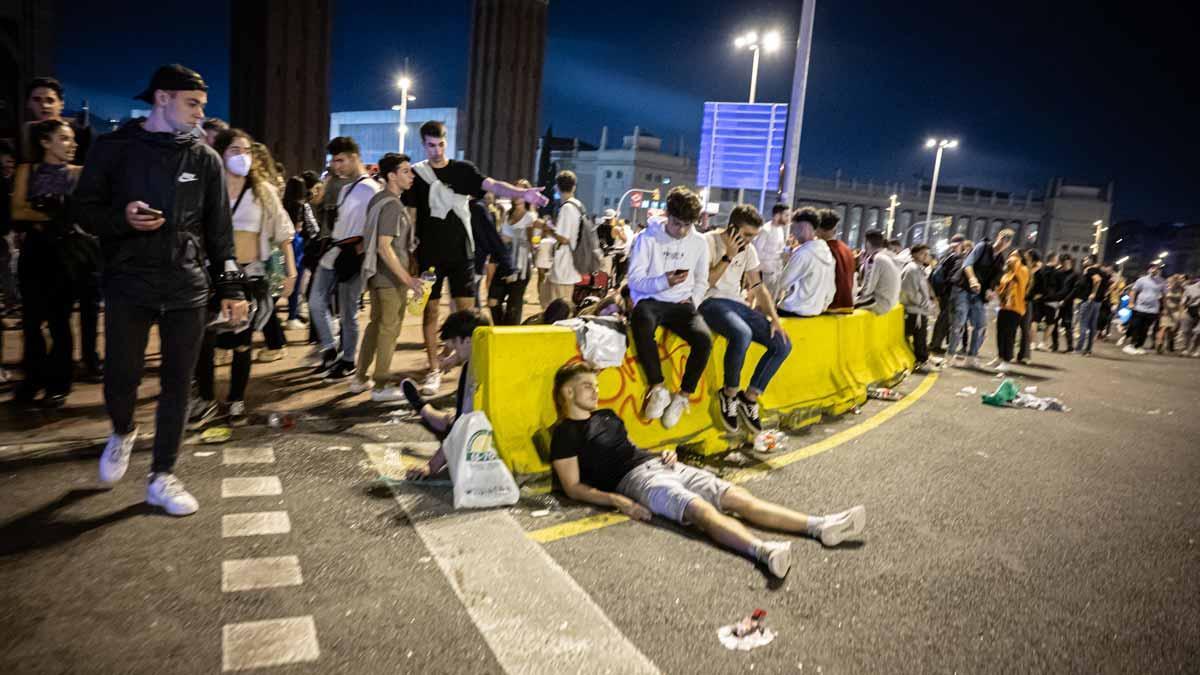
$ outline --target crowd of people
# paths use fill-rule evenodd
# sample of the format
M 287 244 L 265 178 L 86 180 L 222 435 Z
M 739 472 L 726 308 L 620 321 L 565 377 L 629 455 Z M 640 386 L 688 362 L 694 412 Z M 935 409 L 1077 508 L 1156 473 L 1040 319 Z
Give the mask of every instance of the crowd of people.
M 390 152 L 368 164 L 354 138 L 340 136 L 327 142 L 327 167 L 284 167 L 248 132 L 204 115 L 208 87 L 197 72 L 175 64 L 159 68 L 137 98 L 152 106 L 149 114 L 100 137 L 63 114 L 62 84 L 40 77 L 28 84 L 29 115 L 19 148 L 2 149 L 7 202 L 0 286 L 6 308 L 20 307 L 23 328 L 22 377 L 13 396 L 18 405 L 63 406 L 77 377 L 101 380 L 113 431 L 101 459 L 100 479 L 108 485 L 122 479 L 137 435 L 133 416 L 151 325 L 157 324 L 162 357 L 149 501 L 178 516 L 193 513 L 199 505 L 172 473 L 182 434 L 220 419 L 246 424 L 253 363 L 283 359 L 289 329 L 314 346 L 306 361 L 312 375 L 380 403 L 407 400 L 430 430 L 443 437 L 472 399 L 471 332 L 483 324 L 553 323 L 579 314 L 624 317 L 648 388 L 641 415 L 671 429 L 686 412 L 709 360 L 714 333 L 727 339 L 714 415 L 729 432 L 762 430 L 758 400 L 793 349 L 782 320 L 866 310 L 882 315 L 901 305 L 919 369 L 942 367 L 930 353 L 945 353 L 950 363 L 978 366 L 993 299 L 998 303 L 995 368 L 1003 370 L 1045 348 L 1090 354 L 1095 341 L 1119 333 L 1128 354 L 1141 354 L 1145 345 L 1196 355 L 1200 333 L 1200 281 L 1162 280 L 1158 266 L 1127 287 L 1118 271 L 1088 256 L 1077 269 L 1072 258 L 1016 249 L 1010 229 L 976 244 L 956 235 L 938 258 L 924 243 L 906 249 L 877 230 L 866 231 L 861 251 L 838 239 L 839 215 L 829 208 L 775 206 L 768 221 L 750 205 L 738 205 L 716 226 L 694 191 L 682 186 L 671 189 L 663 211 L 642 224 L 625 222 L 611 209 L 595 219 L 576 194 L 577 176 L 558 171 L 551 196 L 522 179 L 509 182 L 488 176 L 471 162 L 447 156 L 446 127 L 435 120 L 420 126 L 422 159 Z M 687 479 L 657 499 L 642 455 L 631 451 L 621 474 L 573 445 L 555 450 L 555 468 L 570 494 L 641 516 L 628 500 L 677 520 L 695 522 L 718 539 L 765 561 L 780 554 L 717 517 L 726 510 L 782 528 L 819 534 L 820 522 L 762 503 L 701 476 Z M 570 433 L 627 452 L 628 441 L 587 395 L 591 374 L 575 369 L 561 375 L 553 393 L 566 419 L 588 422 Z M 419 314 L 427 369 L 419 377 L 396 379 L 391 367 L 404 317 Z M 683 374 L 673 392 L 667 385 L 654 338 L 661 326 L 690 345 Z M 441 392 L 444 372 L 462 365 L 455 411 L 438 411 L 426 402 Z M 751 342 L 765 347 L 744 389 L 740 382 Z M 624 502 L 579 488 L 594 481 L 627 495 Z M 78 304 L 81 372 L 75 372 L 72 314 Z M 862 513 L 834 517 L 847 533 L 861 530 Z M 216 391 L 216 367 L 231 369 L 223 404 Z M 714 512 L 686 507 L 698 489 Z M 101 312 L 106 336 L 103 361 L 95 346 Z M 449 317 L 442 321 L 442 296 L 448 286 Z M 416 477 L 440 470 L 436 460 Z M 525 311 L 532 294 L 540 311 Z

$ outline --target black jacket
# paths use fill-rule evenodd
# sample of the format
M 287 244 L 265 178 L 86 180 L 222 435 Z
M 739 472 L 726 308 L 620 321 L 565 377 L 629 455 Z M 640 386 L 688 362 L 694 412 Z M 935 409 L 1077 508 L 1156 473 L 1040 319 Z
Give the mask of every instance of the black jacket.
M 108 298 L 164 310 L 205 307 L 211 291 L 210 274 L 219 273 L 227 260 L 233 259 L 231 215 L 220 156 L 192 134 L 150 133 L 143 128 L 139 118 L 96 140 L 74 195 L 79 224 L 100 238 L 104 264 L 103 287 Z M 124 207 L 135 200 L 165 212 L 165 224 L 157 230 L 148 232 L 134 230 L 125 220 Z
M 1048 266 L 1044 266 L 1033 274 L 1030 298 L 1038 302 L 1047 302 L 1056 300 L 1059 293 L 1058 284 L 1059 279 L 1056 269 Z

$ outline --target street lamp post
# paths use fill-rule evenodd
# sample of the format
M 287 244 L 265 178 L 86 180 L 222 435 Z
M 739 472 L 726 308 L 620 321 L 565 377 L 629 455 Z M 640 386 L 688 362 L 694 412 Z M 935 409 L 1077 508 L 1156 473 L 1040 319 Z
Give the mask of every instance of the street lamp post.
M 752 53 L 752 67 L 748 103 L 756 103 L 757 81 L 760 55 L 760 51 L 764 49 L 769 52 L 777 50 L 781 44 L 781 34 L 777 31 L 770 31 L 760 37 L 756 31 L 751 31 L 736 38 L 734 42 L 736 48 L 749 48 Z M 738 195 L 738 202 L 741 203 L 744 199 L 744 188 L 739 188 Z M 769 155 L 770 147 L 765 149 Z
M 406 74 L 398 80 L 397 84 L 401 91 L 401 102 L 398 107 L 399 113 L 398 142 L 398 152 L 404 154 L 404 142 L 407 129 L 406 124 L 407 112 L 407 108 L 409 97 L 409 90 L 412 84 L 411 80 Z
M 886 237 L 889 241 L 892 237 L 892 234 L 895 221 L 895 216 L 896 208 L 902 203 L 897 200 L 898 195 L 892 193 L 889 198 L 888 217 L 886 231 Z
M 1095 228 L 1094 241 L 1091 247 L 1091 252 L 1097 259 L 1099 262 L 1100 254 L 1100 244 L 1102 233 L 1108 230 L 1108 228 L 1102 226 L 1102 220 L 1096 220 L 1093 224 Z
M 929 138 L 925 145 L 926 149 L 931 149 L 936 148 L 935 162 L 926 214 L 926 219 L 927 227 L 932 218 L 932 212 L 934 204 L 942 157 L 943 150 L 948 148 L 953 149 L 958 147 L 958 139 L 941 139 Z

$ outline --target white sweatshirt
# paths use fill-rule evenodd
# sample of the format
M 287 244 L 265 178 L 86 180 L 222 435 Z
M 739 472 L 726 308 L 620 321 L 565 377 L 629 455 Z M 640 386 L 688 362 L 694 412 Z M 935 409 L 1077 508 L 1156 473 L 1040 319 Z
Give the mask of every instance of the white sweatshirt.
M 831 250 L 824 240 L 813 239 L 795 249 L 784 269 L 780 282 L 780 297 L 777 305 L 780 310 L 803 316 L 816 316 L 824 312 L 831 304 L 836 293 L 835 278 L 835 262 Z
M 885 314 L 898 304 L 901 287 L 901 270 L 893 254 L 885 249 L 876 252 L 869 264 L 863 285 L 859 291 L 855 306 L 861 306 L 879 315 Z
M 665 231 L 665 219 L 651 219 L 646 229 L 635 236 L 631 245 L 630 258 L 627 280 L 634 304 L 649 297 L 664 302 L 681 302 L 689 300 L 698 308 L 708 290 L 709 248 L 703 237 L 692 227 L 686 237 L 677 240 Z M 667 280 L 667 273 L 679 269 L 690 270 L 684 282 L 672 287 Z

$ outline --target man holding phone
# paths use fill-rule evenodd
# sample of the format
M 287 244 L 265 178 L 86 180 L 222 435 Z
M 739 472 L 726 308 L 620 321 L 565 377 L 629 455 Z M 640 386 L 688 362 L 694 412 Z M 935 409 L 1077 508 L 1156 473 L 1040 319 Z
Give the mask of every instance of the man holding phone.
M 627 280 L 634 306 L 631 318 L 631 328 L 639 362 L 644 370 L 649 387 L 643 414 L 646 419 L 661 419 L 664 427 L 668 429 L 676 425 L 689 405 L 688 399 L 695 391 L 711 351 L 711 332 L 697 309 L 708 291 L 709 247 L 703 237 L 694 230 L 694 224 L 699 220 L 702 206 L 699 197 L 689 189 L 681 186 L 672 189 L 667 198 L 667 219 L 651 219 L 646 229 L 633 239 Z M 674 332 L 688 343 L 690 350 L 678 392 L 672 396 L 665 386 L 654 333 L 660 325 Z
M 176 64 L 158 68 L 147 89 L 135 97 L 152 105 L 150 116 L 133 120 L 96 141 L 75 193 L 80 222 L 100 238 L 104 259 L 106 359 L 104 377 L 105 404 L 114 428 L 100 460 L 99 481 L 112 486 L 125 475 L 137 433 L 133 419 L 151 325 L 158 322 L 161 355 L 160 383 L 147 502 L 177 517 L 196 512 L 199 504 L 172 473 L 185 424 L 190 383 L 204 333 L 209 302 L 215 290 L 221 313 L 234 323 L 246 320 L 247 310 L 243 280 L 234 258 L 231 217 L 220 158 L 194 131 L 203 120 L 208 88 L 198 73 Z

